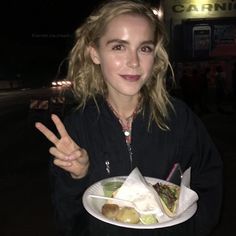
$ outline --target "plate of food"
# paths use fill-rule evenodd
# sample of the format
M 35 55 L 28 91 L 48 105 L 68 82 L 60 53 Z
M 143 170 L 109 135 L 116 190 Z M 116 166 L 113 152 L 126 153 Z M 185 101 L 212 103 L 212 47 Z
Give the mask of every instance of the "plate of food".
M 142 196 L 141 191 L 137 191 L 135 202 L 139 209 L 133 207 L 130 200 L 131 204 L 122 203 L 122 197 L 127 196 L 126 199 L 134 199 L 135 190 L 128 187 L 129 191 L 125 190 L 121 193 L 118 192 L 124 184 L 128 176 L 120 176 L 109 178 L 96 182 L 85 191 L 82 199 L 84 207 L 90 215 L 104 222 L 118 226 L 129 228 L 142 229 L 150 229 L 167 227 L 182 223 L 192 217 L 195 213 L 197 209 L 197 201 L 192 204 L 180 214 L 174 214 L 178 205 L 178 198 L 180 191 L 180 187 L 166 181 L 150 177 L 144 177 L 145 181 L 158 193 L 159 199 L 153 199 L 146 193 Z M 147 210 L 147 214 L 143 213 L 143 210 Z M 153 209 L 154 211 L 150 213 Z

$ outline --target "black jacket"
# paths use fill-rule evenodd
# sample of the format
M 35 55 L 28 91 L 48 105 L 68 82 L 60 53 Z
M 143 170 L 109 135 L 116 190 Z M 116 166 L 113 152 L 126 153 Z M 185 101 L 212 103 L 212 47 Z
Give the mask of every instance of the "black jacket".
M 151 124 L 149 131 L 148 128 L 148 111 L 146 111 L 144 117 L 140 112 L 135 118 L 132 125 L 132 161 L 129 154 L 120 123 L 103 99 L 98 99 L 100 113 L 93 102 L 88 103 L 84 110 L 79 110 L 74 112 L 65 119 L 65 125 L 68 132 L 76 143 L 81 147 L 86 149 L 89 155 L 90 161 L 90 166 L 88 175 L 84 178 L 80 180 L 73 180 L 68 173 L 53 165 L 51 167 L 51 171 L 53 178 L 53 201 L 58 225 L 63 235 L 78 235 L 82 235 L 82 228 L 87 225 L 84 235 L 131 235 L 133 231 L 135 235 L 207 235 L 218 222 L 220 211 L 222 195 L 222 163 L 218 153 L 213 143 L 201 121 L 196 117 L 186 105 L 179 100 L 173 98 L 174 111 L 170 109 L 170 118 L 168 122 L 169 130 L 165 131 L 160 129 L 155 123 Z M 114 176 L 128 175 L 134 167 L 138 167 L 143 176 L 165 179 L 175 163 L 180 163 L 181 167 L 183 171 L 191 166 L 191 188 L 198 193 L 199 197 L 198 204 L 198 209 L 195 215 L 189 220 L 181 224 L 163 229 L 149 230 L 142 230 L 136 231 L 110 225 L 100 222 L 86 213 L 82 205 L 81 198 L 85 189 L 94 183 L 102 179 Z M 88 225 L 93 223 L 93 227 Z

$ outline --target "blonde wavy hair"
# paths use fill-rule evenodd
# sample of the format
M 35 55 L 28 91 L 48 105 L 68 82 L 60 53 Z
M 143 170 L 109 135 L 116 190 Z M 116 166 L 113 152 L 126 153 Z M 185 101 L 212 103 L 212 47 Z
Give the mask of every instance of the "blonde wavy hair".
M 107 94 L 107 87 L 101 72 L 100 66 L 93 63 L 88 48 L 92 45 L 99 47 L 99 40 L 103 35 L 106 29 L 107 24 L 114 18 L 122 14 L 127 14 L 138 15 L 146 18 L 154 28 L 155 32 L 155 38 L 154 42 L 155 46 L 154 55 L 154 65 L 151 77 L 141 89 L 141 101 L 149 106 L 150 113 L 149 124 L 154 120 L 159 127 L 163 129 L 168 129 L 166 122 L 168 115 L 168 107 L 172 107 L 166 87 L 165 75 L 169 66 L 171 67 L 169 62 L 168 55 L 165 49 L 166 36 L 163 24 L 153 12 L 151 6 L 140 1 L 126 0 L 111 0 L 104 3 L 101 7 L 94 11 L 76 31 L 75 44 L 69 55 L 69 61 L 67 79 L 73 81 L 73 85 L 74 91 L 78 99 L 78 107 L 84 107 L 88 99 L 92 99 L 96 102 L 97 95 L 100 95 L 106 98 Z

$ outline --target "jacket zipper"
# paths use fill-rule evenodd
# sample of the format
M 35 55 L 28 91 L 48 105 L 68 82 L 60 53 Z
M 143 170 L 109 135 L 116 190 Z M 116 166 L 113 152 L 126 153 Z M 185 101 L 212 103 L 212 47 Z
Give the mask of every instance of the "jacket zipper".
M 129 153 L 130 169 L 131 172 L 133 168 L 133 156 L 131 144 L 127 143 L 125 144 L 127 144 L 127 148 Z

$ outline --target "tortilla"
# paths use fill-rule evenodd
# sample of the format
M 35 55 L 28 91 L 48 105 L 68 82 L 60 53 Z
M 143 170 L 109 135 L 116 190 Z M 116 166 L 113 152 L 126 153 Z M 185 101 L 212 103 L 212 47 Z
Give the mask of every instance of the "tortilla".
M 157 184 L 153 185 L 154 188 L 158 194 L 160 198 L 161 203 L 166 214 L 170 217 L 174 217 L 177 209 L 180 192 L 180 187 L 176 185 L 161 183 L 155 183 Z

